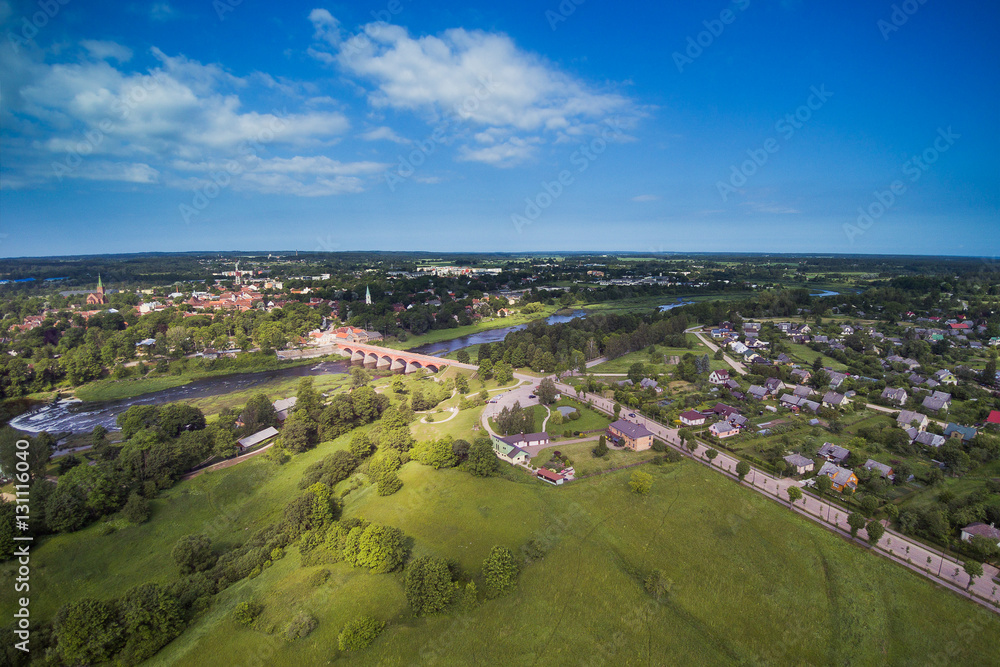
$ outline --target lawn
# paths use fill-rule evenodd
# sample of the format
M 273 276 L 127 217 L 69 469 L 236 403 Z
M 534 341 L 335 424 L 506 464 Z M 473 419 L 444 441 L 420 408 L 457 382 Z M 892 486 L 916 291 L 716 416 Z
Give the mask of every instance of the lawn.
M 792 359 L 808 366 L 811 368 L 816 358 L 822 357 L 822 363 L 824 367 L 830 368 L 835 371 L 843 371 L 847 370 L 847 366 L 829 357 L 827 357 L 803 344 L 792 343 L 788 343 L 789 350 L 788 354 Z
M 595 365 L 587 370 L 593 374 L 607 373 L 627 373 L 630 366 L 636 363 L 641 363 L 649 369 L 661 374 L 666 372 L 668 368 L 674 368 L 658 362 L 652 362 L 647 348 Z M 717 361 L 712 358 L 713 353 L 692 334 L 689 338 L 693 345 L 691 349 L 668 347 L 660 345 L 655 346 L 658 360 L 663 358 L 659 355 L 674 356 L 682 356 L 689 353 L 699 356 L 708 354 L 713 364 L 712 368 L 729 368 L 725 361 Z
M 597 458 L 592 455 L 591 451 L 598 443 L 596 435 L 593 441 L 561 445 L 545 449 L 532 461 L 532 465 L 539 467 L 545 466 L 551 459 L 555 451 L 559 451 L 563 455 L 568 456 L 575 470 L 577 477 L 585 476 L 639 462 L 651 460 L 657 453 L 650 449 L 643 452 L 634 452 L 627 450 L 610 450 L 605 457 Z
M 921 577 L 826 532 L 823 528 L 691 462 L 644 468 L 655 476 L 650 496 L 638 497 L 628 491 L 629 470 L 553 488 L 533 481 L 480 480 L 455 470 L 436 471 L 411 462 L 400 472 L 404 488 L 394 496 L 380 497 L 368 490 L 349 495 L 346 514 L 399 526 L 414 539 L 414 553 L 454 558 L 465 575 L 476 578 L 489 547 L 500 543 L 515 550 L 534 537 L 546 551 L 544 558 L 524 565 L 516 588 L 502 599 L 483 601 L 477 608 L 414 619 L 406 607 L 401 574 L 375 575 L 341 564 L 329 566 L 331 579 L 321 586 L 309 586 L 308 578 L 318 567 L 298 568 L 295 549 L 260 577 L 231 586 L 188 630 L 150 662 L 154 664 L 440 664 L 577 664 L 588 659 L 600 664 L 690 664 L 694 655 L 698 664 L 909 664 L 920 663 L 982 664 L 1000 642 L 999 617 L 934 586 Z M 335 637 L 346 620 L 363 612 L 388 622 L 386 630 L 371 647 L 353 656 L 337 651 Z M 292 644 L 266 630 L 280 630 L 291 613 L 306 609 L 320 621 L 315 632 Z M 261 629 L 240 628 L 230 619 L 230 609 L 247 598 L 266 604 Z M 662 569 L 668 582 L 666 596 L 658 603 L 645 593 L 642 582 L 653 569 Z
M 601 429 L 605 429 L 611 420 L 602 414 L 590 408 L 577 399 L 564 396 L 551 407 L 553 413 L 557 407 L 568 406 L 576 408 L 580 414 L 580 418 L 576 420 L 567 419 L 560 425 L 552 425 L 550 420 L 550 430 L 555 433 L 559 433 L 566 428 L 570 428 L 576 431 L 587 431 Z

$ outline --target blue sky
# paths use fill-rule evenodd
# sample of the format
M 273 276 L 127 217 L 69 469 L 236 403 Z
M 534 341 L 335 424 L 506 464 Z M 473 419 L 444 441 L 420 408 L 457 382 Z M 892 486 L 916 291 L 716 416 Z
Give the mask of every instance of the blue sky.
M 596 0 L 475 4 L 405 0 L 340 3 L 255 3 L 235 0 L 117 3 L 0 1 L 0 256 L 238 249 L 504 251 L 581 250 L 802 252 L 1000 255 L 1000 133 L 997 126 L 1000 4 L 986 1 L 947 3 L 940 0 L 809 2 L 793 0 L 623 4 Z

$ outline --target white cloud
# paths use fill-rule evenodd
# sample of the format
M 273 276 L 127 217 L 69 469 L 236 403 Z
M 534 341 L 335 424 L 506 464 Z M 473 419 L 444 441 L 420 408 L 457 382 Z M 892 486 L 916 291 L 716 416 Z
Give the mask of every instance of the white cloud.
M 156 21 L 166 21 L 174 18 L 178 15 L 171 5 L 167 2 L 156 2 L 151 4 L 149 11 L 150 18 Z
M 629 99 L 613 91 L 601 90 L 565 72 L 542 58 L 519 48 L 507 34 L 451 29 L 438 36 L 411 37 L 403 27 L 381 23 L 369 23 L 348 39 L 341 36 L 339 22 L 325 10 L 314 10 L 309 16 L 316 30 L 316 42 L 309 52 L 314 58 L 370 83 L 367 94 L 371 106 L 416 112 L 432 123 L 448 121 L 450 135 L 462 135 L 466 126 L 473 131 L 503 130 L 504 140 L 493 137 L 496 147 L 467 146 L 460 149 L 461 158 L 503 166 L 532 157 L 535 145 L 543 141 L 580 140 L 601 131 L 600 121 L 612 115 L 641 116 Z M 336 39 L 329 38 L 335 27 Z
M 16 149 L 16 168 L 4 172 L 10 183 L 38 185 L 57 178 L 64 170 L 51 168 L 53 163 L 73 164 L 66 177 L 187 187 L 194 181 L 172 172 L 206 172 L 210 169 L 225 169 L 234 159 L 244 165 L 236 185 L 265 192 L 282 192 L 307 196 L 355 192 L 387 166 L 372 161 L 341 161 L 321 154 L 339 142 L 351 126 L 341 111 L 309 108 L 309 98 L 295 97 L 296 88 L 259 73 L 240 78 L 215 65 L 201 63 L 151 49 L 161 66 L 146 72 L 126 71 L 108 60 L 127 60 L 131 52 L 111 42 L 88 41 L 81 43 L 93 59 L 58 63 L 22 62 L 23 72 L 15 78 L 15 94 L 7 96 L 14 108 L 0 110 L 3 120 L 18 119 L 18 132 L 0 139 L 8 156 Z M 240 93 L 262 87 L 286 97 L 297 111 L 246 108 Z
M 83 40 L 79 43 L 87 50 L 91 57 L 100 60 L 105 60 L 114 59 L 121 63 L 129 61 L 132 57 L 133 53 L 131 49 L 114 42 L 97 40 Z
M 632 197 L 631 201 L 640 203 L 657 201 L 661 198 L 659 196 L 650 194 L 637 195 L 639 196 Z
M 361 138 L 368 141 L 377 141 L 384 140 L 402 144 L 410 143 L 409 141 L 397 135 L 393 129 L 386 126 L 381 126 L 368 131 L 360 135 Z

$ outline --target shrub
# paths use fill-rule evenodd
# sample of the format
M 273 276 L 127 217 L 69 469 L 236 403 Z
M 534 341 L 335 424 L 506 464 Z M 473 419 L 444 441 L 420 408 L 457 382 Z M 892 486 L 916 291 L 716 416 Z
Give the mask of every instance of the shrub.
M 434 613 L 443 609 L 450 603 L 455 590 L 452 583 L 452 575 L 447 562 L 442 558 L 420 557 L 413 560 L 407 568 L 405 576 L 405 592 L 408 602 L 417 616 Z
M 263 611 L 263 606 L 259 603 L 251 601 L 244 601 L 237 606 L 233 612 L 233 616 L 234 620 L 244 626 L 249 627 L 254 623 Z
M 385 623 L 369 617 L 362 616 L 348 622 L 344 627 L 338 637 L 338 645 L 341 651 L 352 651 L 361 650 L 368 647 L 384 629 Z
M 306 612 L 299 612 L 290 622 L 286 628 L 284 634 L 285 638 L 289 641 L 293 641 L 304 637 L 311 633 L 318 625 L 317 620 Z
M 331 573 L 329 570 L 324 568 L 313 573 L 309 578 L 307 582 L 310 587 L 317 587 L 323 585 L 329 580 Z
M 634 471 L 631 476 L 629 483 L 630 489 L 635 493 L 639 495 L 644 495 L 648 493 L 651 487 L 653 479 L 651 474 L 643 471 Z
M 150 512 L 150 508 L 148 500 L 138 493 L 132 493 L 122 511 L 123 517 L 132 524 L 140 524 L 144 522 L 149 518 Z
M 393 494 L 399 490 L 403 485 L 395 471 L 382 476 L 379 480 L 377 486 L 377 493 L 381 496 L 388 496 Z
M 179 567 L 182 574 L 189 574 L 204 571 L 213 567 L 217 561 L 217 557 L 212 551 L 210 539 L 206 535 L 200 534 L 198 535 L 188 535 L 179 539 L 172 551 L 172 557 Z

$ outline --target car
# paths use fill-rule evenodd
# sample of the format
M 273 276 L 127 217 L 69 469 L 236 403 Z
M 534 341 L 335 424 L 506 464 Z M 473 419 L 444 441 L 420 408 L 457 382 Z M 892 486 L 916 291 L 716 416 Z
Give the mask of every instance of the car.
M 636 416 L 636 414 L 634 413 L 629 413 L 628 417 L 635 418 Z
M 535 399 L 536 397 L 536 395 L 534 394 L 530 394 L 528 398 L 531 399 Z

